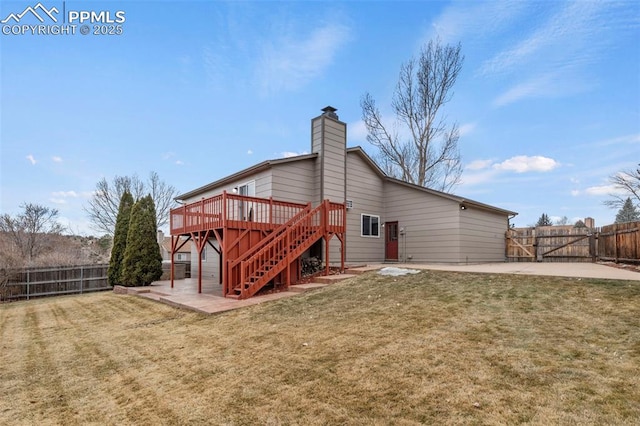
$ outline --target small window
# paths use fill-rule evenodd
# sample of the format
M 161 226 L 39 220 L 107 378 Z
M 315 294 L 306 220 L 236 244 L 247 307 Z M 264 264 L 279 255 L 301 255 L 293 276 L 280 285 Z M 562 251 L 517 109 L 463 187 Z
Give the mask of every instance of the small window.
M 379 237 L 379 226 L 380 220 L 379 216 L 363 214 L 361 216 L 361 236 L 374 237 Z
M 205 246 L 202 251 L 201 254 L 201 259 L 202 261 L 206 261 L 206 257 L 207 247 Z
M 186 254 L 182 253 L 178 253 L 177 256 L 177 260 L 180 261 L 184 261 L 188 260 L 185 258 L 187 257 Z

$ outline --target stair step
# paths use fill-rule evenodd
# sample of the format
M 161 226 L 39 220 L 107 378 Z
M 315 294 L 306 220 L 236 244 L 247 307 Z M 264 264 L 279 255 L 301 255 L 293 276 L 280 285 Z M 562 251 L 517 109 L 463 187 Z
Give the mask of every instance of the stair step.
M 231 294 L 227 294 L 226 297 L 227 298 L 238 300 L 240 298 L 240 294 L 236 294 L 230 293 Z

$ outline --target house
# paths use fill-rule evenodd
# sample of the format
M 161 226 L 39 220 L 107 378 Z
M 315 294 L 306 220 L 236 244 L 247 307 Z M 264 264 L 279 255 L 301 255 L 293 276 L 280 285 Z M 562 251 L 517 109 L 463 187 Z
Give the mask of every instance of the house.
M 157 231 L 157 238 L 163 262 L 171 260 L 172 241 L 171 237 L 166 237 L 162 231 Z M 177 262 L 191 262 L 191 246 L 185 243 L 180 249 L 174 252 L 173 260 Z M 186 242 L 187 237 L 181 237 L 181 242 Z
M 505 233 L 509 227 L 509 220 L 517 213 L 468 199 L 418 186 L 387 176 L 360 147 L 347 147 L 347 125 L 339 119 L 335 108 L 325 107 L 320 116 L 311 119 L 311 154 L 265 161 L 183 194 L 176 198 L 183 206 L 171 211 L 171 234 L 176 240 L 171 248 L 175 251 L 181 247 L 176 237 L 185 236 L 194 241 L 192 274 L 217 278 L 223 286 L 223 294 L 241 298 L 248 297 L 268 282 L 287 286 L 299 278 L 299 257 L 316 255 L 322 258 L 328 267 L 330 263 L 344 267 L 344 263 L 383 262 L 443 262 L 456 263 L 505 261 Z M 270 264 L 278 264 L 278 268 L 271 268 Z

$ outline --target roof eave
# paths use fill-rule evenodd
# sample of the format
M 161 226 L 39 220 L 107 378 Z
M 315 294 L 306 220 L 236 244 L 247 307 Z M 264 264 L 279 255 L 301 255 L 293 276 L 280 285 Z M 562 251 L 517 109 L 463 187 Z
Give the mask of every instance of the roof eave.
M 175 197 L 174 200 L 179 201 L 194 197 L 205 192 L 212 190 L 227 183 L 249 176 L 270 168 L 273 166 L 290 162 L 305 160 L 317 157 L 317 153 L 310 154 L 307 154 L 279 159 L 267 160 L 249 167 L 233 174 L 222 178 L 218 180 Z

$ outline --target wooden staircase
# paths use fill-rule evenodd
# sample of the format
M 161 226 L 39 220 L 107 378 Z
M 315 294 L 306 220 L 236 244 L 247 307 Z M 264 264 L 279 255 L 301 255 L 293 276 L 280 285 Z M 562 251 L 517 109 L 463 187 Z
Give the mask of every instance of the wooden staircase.
M 262 241 L 240 258 L 234 261 L 230 266 L 240 268 L 239 282 L 226 297 L 238 299 L 245 299 L 254 295 L 286 269 L 287 287 L 289 283 L 290 275 L 288 268 L 307 250 L 317 241 L 326 235 L 326 215 L 328 210 L 326 205 L 322 204 L 312 210 L 308 207 L 266 237 Z

